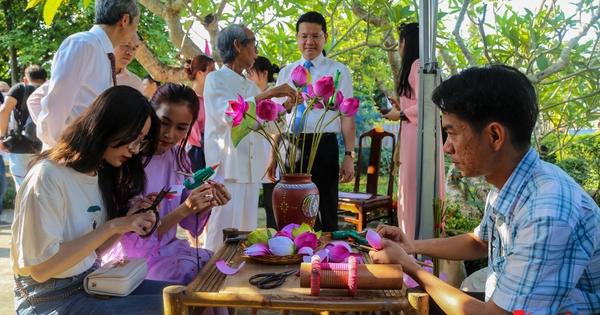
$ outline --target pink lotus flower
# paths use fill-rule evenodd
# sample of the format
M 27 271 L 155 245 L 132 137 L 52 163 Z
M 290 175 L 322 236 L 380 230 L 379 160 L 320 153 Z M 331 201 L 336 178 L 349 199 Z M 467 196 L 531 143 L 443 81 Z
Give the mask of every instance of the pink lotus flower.
M 340 104 L 339 111 L 344 115 L 349 117 L 353 117 L 358 111 L 360 103 L 359 99 L 353 98 L 347 98 Z
M 335 97 L 333 104 L 333 106 L 328 109 L 333 110 L 339 110 L 340 104 L 343 102 L 344 98 L 343 93 L 340 91 L 338 91 Z M 329 104 L 331 104 L 330 102 Z
M 318 238 L 317 238 L 316 234 L 315 234 L 311 232 L 304 232 L 300 234 L 295 238 L 294 239 L 294 244 L 295 244 L 297 248 L 308 247 L 314 249 L 317 245 Z
M 291 77 L 293 83 L 296 87 L 296 88 L 300 89 L 306 86 L 309 81 L 310 83 L 310 74 L 306 68 L 305 69 L 302 65 L 298 65 L 292 72 Z
M 323 99 L 324 100 L 328 101 L 335 91 L 335 85 L 332 77 L 328 76 L 326 76 L 321 78 L 315 82 L 314 87 L 313 85 L 314 95 Z
M 240 124 L 243 119 L 245 113 L 248 111 L 249 107 L 248 103 L 244 100 L 242 96 L 238 94 L 238 101 L 229 100 L 230 109 L 225 112 L 227 115 L 233 117 L 233 127 L 234 127 Z
M 278 118 L 278 114 L 282 105 L 274 102 L 270 99 L 266 99 L 258 102 L 256 107 L 257 117 L 265 121 L 273 121 Z

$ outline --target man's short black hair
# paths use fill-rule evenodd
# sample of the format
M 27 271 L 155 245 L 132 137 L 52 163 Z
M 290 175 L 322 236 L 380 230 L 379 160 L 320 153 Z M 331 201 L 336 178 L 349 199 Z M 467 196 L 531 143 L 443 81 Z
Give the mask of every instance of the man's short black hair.
M 26 77 L 29 81 L 41 81 L 43 82 L 47 80 L 47 73 L 45 69 L 39 65 L 33 65 L 28 67 L 27 67 L 24 72 Z
M 157 87 L 161 85 L 161 82 L 157 81 L 152 78 L 150 74 L 146 74 L 143 78 L 142 80 L 147 79 L 149 83 L 156 83 Z
M 306 22 L 307 23 L 315 23 L 321 25 L 323 33 L 327 34 L 327 27 L 325 19 L 322 14 L 319 13 L 314 11 L 310 11 L 300 16 L 296 24 L 296 33 L 298 33 L 300 23 Z
M 536 90 L 530 80 L 516 68 L 503 65 L 469 68 L 451 77 L 445 81 L 433 91 L 432 100 L 440 109 L 444 113 L 453 114 L 470 124 L 476 132 L 481 132 L 483 128 L 493 122 L 503 125 L 510 133 L 510 140 L 513 146 L 518 149 L 527 149 L 531 144 L 531 136 L 536 123 L 539 112 Z

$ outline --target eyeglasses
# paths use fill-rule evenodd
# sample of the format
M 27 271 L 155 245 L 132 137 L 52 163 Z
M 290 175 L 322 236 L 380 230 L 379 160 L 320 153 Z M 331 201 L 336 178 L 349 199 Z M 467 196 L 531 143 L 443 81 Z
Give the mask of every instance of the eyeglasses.
M 311 39 L 316 42 L 317 41 L 321 38 L 322 38 L 327 34 L 323 33 L 322 34 L 318 34 L 308 35 L 306 34 L 298 35 L 298 37 L 301 41 L 305 42 Z
M 247 76 L 254 76 L 252 75 L 256 74 L 256 69 L 252 68 L 250 69 L 248 69 L 247 72 Z
M 146 147 L 148 144 L 148 140 L 142 139 L 138 139 L 128 144 L 128 149 L 131 150 L 135 150 L 137 147 L 139 151 L 143 151 Z

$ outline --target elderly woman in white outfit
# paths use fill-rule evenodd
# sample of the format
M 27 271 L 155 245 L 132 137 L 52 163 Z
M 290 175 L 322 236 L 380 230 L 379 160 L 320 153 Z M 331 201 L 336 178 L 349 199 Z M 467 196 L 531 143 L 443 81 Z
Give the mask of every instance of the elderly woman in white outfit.
M 261 181 L 265 171 L 268 158 L 262 136 L 257 133 L 250 133 L 235 148 L 231 140 L 232 117 L 225 114 L 231 100 L 238 100 L 238 93 L 247 101 L 256 103 L 262 100 L 277 97 L 287 97 L 284 106 L 289 109 L 296 105 L 296 90 L 287 84 L 262 92 L 254 82 L 244 76 L 244 70 L 251 68 L 257 56 L 257 43 L 253 32 L 241 24 L 235 24 L 222 29 L 217 36 L 217 47 L 223 61 L 223 67 L 207 76 L 204 93 L 206 114 L 205 131 L 205 156 L 207 165 L 219 164 L 216 174 L 224 177 L 224 185 L 233 197 L 227 205 L 215 208 L 207 226 L 205 248 L 216 252 L 222 243 L 222 229 L 230 227 L 246 230 L 257 229 L 258 200 Z

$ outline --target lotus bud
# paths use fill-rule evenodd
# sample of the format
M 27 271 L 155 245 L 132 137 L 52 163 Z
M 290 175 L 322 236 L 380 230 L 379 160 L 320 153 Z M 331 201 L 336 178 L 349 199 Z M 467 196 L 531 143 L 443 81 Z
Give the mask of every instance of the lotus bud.
M 291 78 L 293 83 L 297 89 L 300 89 L 304 87 L 309 81 L 309 74 L 308 70 L 301 65 L 299 65 L 292 71 Z
M 326 101 L 330 100 L 329 99 L 333 94 L 335 90 L 335 86 L 334 83 L 333 78 L 329 76 L 326 76 L 319 79 L 315 83 L 313 87 L 314 94 L 318 97 L 325 100 Z
M 283 256 L 290 255 L 294 254 L 296 250 L 294 243 L 290 238 L 283 236 L 277 236 L 268 240 L 269 249 L 273 255 L 279 256 Z
M 360 103 L 359 99 L 353 98 L 346 98 L 340 105 L 339 111 L 344 115 L 350 117 L 351 117 L 355 116 L 358 111 Z

